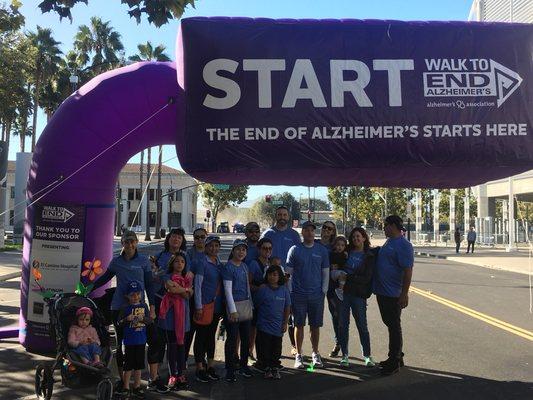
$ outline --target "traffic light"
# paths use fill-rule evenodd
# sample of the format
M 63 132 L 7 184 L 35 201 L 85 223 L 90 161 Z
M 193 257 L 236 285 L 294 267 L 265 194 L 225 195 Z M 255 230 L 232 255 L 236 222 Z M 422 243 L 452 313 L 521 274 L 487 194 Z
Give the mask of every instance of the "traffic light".
M 210 210 L 206 210 L 206 215 L 207 219 L 211 218 L 211 212 Z
M 271 203 L 272 199 L 272 195 L 265 195 L 265 202 L 270 203 Z

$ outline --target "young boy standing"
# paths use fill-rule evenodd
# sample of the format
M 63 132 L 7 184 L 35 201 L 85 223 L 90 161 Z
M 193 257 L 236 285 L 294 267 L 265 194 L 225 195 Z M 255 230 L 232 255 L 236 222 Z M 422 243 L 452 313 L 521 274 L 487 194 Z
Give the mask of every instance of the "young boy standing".
M 124 388 L 127 393 L 131 393 L 132 397 L 141 399 L 144 398 L 144 392 L 141 386 L 141 373 L 145 366 L 145 346 L 147 341 L 146 324 L 152 323 L 147 305 L 141 301 L 143 288 L 140 282 L 134 280 L 129 283 L 127 289 L 127 298 L 129 304 L 122 309 L 119 318 L 120 323 L 124 326 L 124 337 L 123 341 L 125 348 L 125 359 L 123 377 L 123 382 Z M 133 373 L 134 380 L 133 387 L 130 392 L 130 379 Z

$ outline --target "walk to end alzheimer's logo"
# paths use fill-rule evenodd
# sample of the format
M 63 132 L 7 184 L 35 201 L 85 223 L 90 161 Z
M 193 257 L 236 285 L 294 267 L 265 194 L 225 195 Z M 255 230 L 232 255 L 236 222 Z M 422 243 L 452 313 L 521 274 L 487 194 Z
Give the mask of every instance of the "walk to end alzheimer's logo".
M 42 210 L 42 220 L 50 222 L 61 222 L 65 223 L 75 215 L 73 212 L 64 207 L 56 206 L 44 206 Z
M 444 97 L 453 99 L 443 101 L 439 100 L 429 101 L 426 107 L 453 107 L 461 109 L 468 107 L 490 107 L 496 105 L 500 107 L 516 90 L 523 80 L 519 74 L 491 59 L 424 59 L 427 72 L 423 72 L 424 88 L 424 97 Z M 467 101 L 467 97 L 477 97 L 476 101 Z M 478 98 L 488 98 L 482 100 Z

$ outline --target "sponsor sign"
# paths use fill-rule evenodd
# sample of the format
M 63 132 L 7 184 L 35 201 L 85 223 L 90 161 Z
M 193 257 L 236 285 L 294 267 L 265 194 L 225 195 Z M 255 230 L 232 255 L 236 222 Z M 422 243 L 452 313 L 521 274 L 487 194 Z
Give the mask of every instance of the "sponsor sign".
M 177 77 L 186 94 L 186 127 L 184 133 L 179 133 L 177 147 L 181 164 L 187 172 L 204 181 L 234 183 L 333 185 L 357 184 L 381 186 L 454 187 L 468 186 L 533 168 L 532 108 L 531 103 L 533 63 L 530 50 L 533 42 L 533 26 L 529 24 L 495 24 L 464 22 L 441 23 L 385 21 L 312 21 L 223 18 L 192 18 L 182 20 L 178 55 L 184 64 Z
M 74 292 L 80 279 L 82 260 L 85 218 L 85 207 L 77 205 L 36 204 L 33 231 L 33 239 L 31 248 L 27 318 L 28 331 L 37 336 L 48 336 L 48 327 L 49 319 L 47 306 L 43 298 L 57 292 Z

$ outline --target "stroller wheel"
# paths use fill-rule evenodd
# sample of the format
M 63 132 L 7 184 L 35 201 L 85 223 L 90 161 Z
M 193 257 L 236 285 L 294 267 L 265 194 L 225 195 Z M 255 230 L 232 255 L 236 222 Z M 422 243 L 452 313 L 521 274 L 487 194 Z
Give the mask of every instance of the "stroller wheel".
M 113 385 L 110 379 L 103 379 L 97 386 L 96 399 L 99 400 L 111 400 L 113 397 Z
M 50 400 L 52 396 L 54 383 L 53 378 L 53 372 L 51 367 L 41 364 L 39 364 L 36 369 L 35 376 L 35 393 L 38 399 Z

